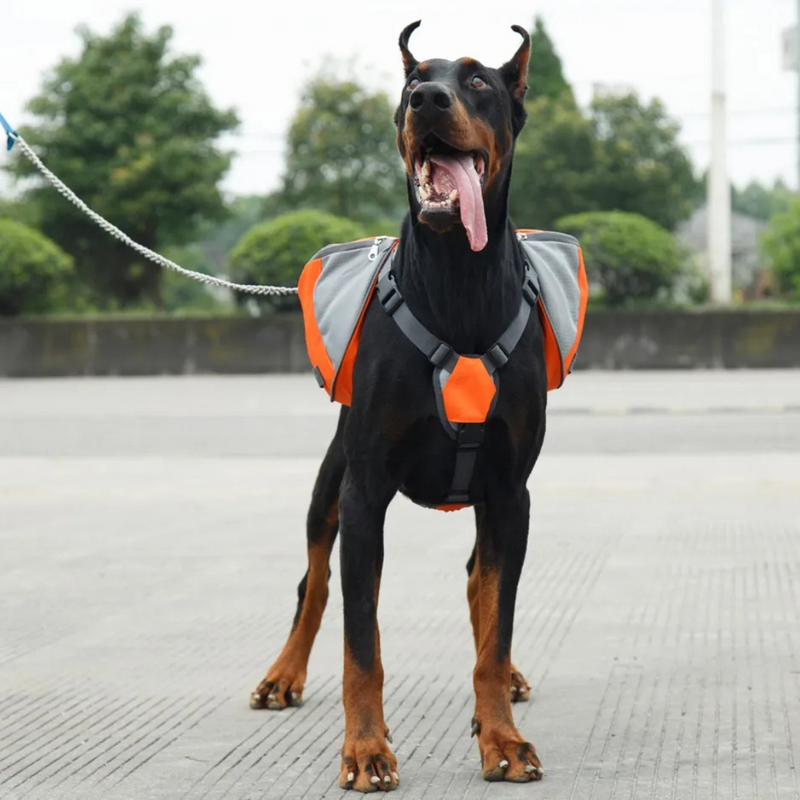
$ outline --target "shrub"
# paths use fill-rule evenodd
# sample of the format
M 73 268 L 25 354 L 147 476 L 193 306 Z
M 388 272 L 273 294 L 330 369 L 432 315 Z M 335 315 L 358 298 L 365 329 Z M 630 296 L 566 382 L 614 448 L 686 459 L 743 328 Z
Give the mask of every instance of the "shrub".
M 592 212 L 564 217 L 556 222 L 556 229 L 576 236 L 582 245 L 589 281 L 601 287 L 604 301 L 610 306 L 621 306 L 643 301 L 656 301 L 668 299 L 678 281 L 683 277 L 686 261 L 685 254 L 671 233 L 650 220 L 638 214 L 615 212 Z
M 241 239 L 231 252 L 229 260 L 229 267 L 232 279 L 238 282 L 284 286 L 296 286 L 303 267 L 319 249 L 328 244 L 344 242 L 364 238 L 368 235 L 360 225 L 347 219 L 314 210 L 302 210 L 281 215 L 265 223 L 254 226 Z M 277 303 L 277 307 L 295 307 L 295 303 Z
M 770 264 L 770 268 L 779 293 L 792 299 L 800 300 L 800 200 L 794 200 L 789 210 L 773 216 L 762 240 L 762 249 Z
M 0 315 L 11 316 L 23 313 L 35 313 L 50 310 L 61 284 L 71 278 L 72 260 L 57 245 L 34 229 L 12 219 L 0 219 Z

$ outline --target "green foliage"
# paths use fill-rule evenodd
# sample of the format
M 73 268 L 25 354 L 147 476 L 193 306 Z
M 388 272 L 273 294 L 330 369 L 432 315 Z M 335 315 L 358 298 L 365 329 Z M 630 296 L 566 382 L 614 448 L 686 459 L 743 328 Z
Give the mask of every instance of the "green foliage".
M 762 244 L 763 251 L 771 266 L 771 270 L 780 293 L 791 299 L 800 300 L 800 199 L 794 198 L 788 211 L 774 215 L 763 237 Z
M 40 224 L 40 214 L 37 205 L 26 198 L 13 199 L 15 200 L 0 199 L 0 219 L 11 219 L 33 228 L 38 228 Z
M 246 233 L 230 254 L 230 271 L 233 280 L 238 282 L 290 286 L 296 286 L 303 267 L 319 249 L 328 244 L 346 242 L 367 237 L 364 229 L 357 223 L 319 211 L 308 209 L 282 215 L 268 222 L 256 226 Z M 295 301 L 284 301 L 272 304 L 281 307 L 295 307 Z
M 8 219 L 0 219 L 0 315 L 9 316 L 25 313 L 36 313 L 48 310 L 53 307 L 59 284 L 68 279 L 72 268 L 72 260 L 57 245 L 36 231 L 19 222 Z
M 556 223 L 557 229 L 575 235 L 581 243 L 590 282 L 601 285 L 605 304 L 616 307 L 643 301 L 666 300 L 684 273 L 685 256 L 672 234 L 641 215 L 621 212 L 591 212 L 563 218 Z
M 532 101 L 540 97 L 546 97 L 552 99 L 564 97 L 574 105 L 575 101 L 572 89 L 563 74 L 562 62 L 556 51 L 552 40 L 547 32 L 542 18 L 538 15 L 535 20 L 534 30 L 530 32 L 531 40 L 531 51 L 528 74 L 528 88 L 527 98 Z
M 595 158 L 595 144 L 591 122 L 582 115 L 569 97 L 563 96 L 558 98 L 541 97 L 526 104 L 529 118 L 517 141 L 510 190 L 510 208 L 515 221 L 523 227 L 551 228 L 555 220 L 566 214 L 596 208 L 593 193 Z
M 795 195 L 782 180 L 776 180 L 771 188 L 752 181 L 742 191 L 732 186 L 732 210 L 768 222 L 774 215 L 790 211 Z
M 342 79 L 331 77 L 332 68 L 327 67 L 305 87 L 288 135 L 288 149 L 282 196 L 286 208 L 315 208 L 346 218 L 367 221 L 378 218 L 400 216 L 405 204 L 405 177 L 396 148 L 392 106 L 385 92 L 370 92 L 353 77 Z
M 516 221 L 526 226 L 549 228 L 562 215 L 598 210 L 639 213 L 670 230 L 691 214 L 699 191 L 688 155 L 678 141 L 679 125 L 667 115 L 658 99 L 644 105 L 635 94 L 621 95 L 604 94 L 594 97 L 589 118 L 584 116 L 568 96 L 542 97 L 526 104 L 530 120 L 518 139 L 511 189 L 511 211 Z
M 597 208 L 632 212 L 642 214 L 668 230 L 674 230 L 677 224 L 691 215 L 699 189 L 688 154 L 678 142 L 679 124 L 668 116 L 661 100 L 655 99 L 644 105 L 635 93 L 625 95 L 597 94 L 592 102 L 592 120 L 598 145 L 597 162 L 593 199 Z
M 148 37 L 137 15 L 129 15 L 106 38 L 81 28 L 82 51 L 78 59 L 63 58 L 45 82 L 42 93 L 30 102 L 28 108 L 39 120 L 38 125 L 21 131 L 56 174 L 96 211 L 118 225 L 132 237 L 151 249 L 189 241 L 202 219 L 222 216 L 225 210 L 217 185 L 230 166 L 230 155 L 214 147 L 215 138 L 238 125 L 235 113 L 215 109 L 195 75 L 200 62 L 196 56 L 170 56 L 171 28 L 164 26 Z M 90 286 L 98 302 L 126 306 L 135 305 L 143 297 L 160 306 L 160 268 L 142 259 L 85 218 L 48 185 L 41 185 L 30 193 L 40 210 L 42 230 L 74 256 L 80 277 Z M 27 160 L 19 157 L 11 162 L 11 171 L 20 178 L 37 174 Z

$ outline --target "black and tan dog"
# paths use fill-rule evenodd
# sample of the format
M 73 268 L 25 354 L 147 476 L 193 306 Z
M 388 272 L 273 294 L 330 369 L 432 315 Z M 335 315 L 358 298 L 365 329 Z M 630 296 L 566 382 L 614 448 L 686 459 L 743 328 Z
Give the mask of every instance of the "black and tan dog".
M 391 751 L 382 705 L 383 671 L 376 614 L 384 552 L 383 531 L 386 509 L 398 490 L 426 507 L 440 505 L 452 483 L 456 446 L 441 424 L 431 383 L 431 363 L 400 330 L 376 297 L 367 308 L 353 378 L 352 403 L 342 410 L 337 430 L 318 475 L 307 520 L 308 570 L 300 585 L 297 613 L 286 646 L 250 699 L 253 708 L 280 709 L 301 703 L 310 651 L 328 598 L 329 556 L 339 531 L 345 638 L 344 680 L 345 737 L 342 749 L 341 786 L 362 791 L 396 788 L 399 778 L 396 758 Z M 407 79 L 396 116 L 398 146 L 407 171 L 410 208 L 393 261 L 393 278 L 407 305 L 424 327 L 460 353 L 487 353 L 519 312 L 526 263 L 507 211 L 514 143 L 527 118 L 523 104 L 530 48 L 529 37 L 521 27 L 514 27 L 524 41 L 512 59 L 497 70 L 470 59 L 417 61 L 408 49 L 408 38 L 419 23 L 413 23 L 399 37 Z M 528 699 L 530 688 L 511 664 L 510 655 L 517 587 L 526 552 L 530 502 L 526 486 L 544 439 L 547 381 L 541 320 L 531 313 L 516 348 L 502 368 L 502 386 L 471 469 L 469 492 L 477 523 L 476 543 L 468 565 L 467 593 L 477 653 L 473 733 L 477 735 L 484 779 L 522 782 L 541 779 L 543 772 L 534 747 L 516 730 L 510 702 Z

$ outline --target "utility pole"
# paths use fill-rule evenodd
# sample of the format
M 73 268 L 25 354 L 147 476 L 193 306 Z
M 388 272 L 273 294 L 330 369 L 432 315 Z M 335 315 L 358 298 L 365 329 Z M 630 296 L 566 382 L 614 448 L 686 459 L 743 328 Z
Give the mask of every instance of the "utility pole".
M 708 243 L 712 302 L 719 304 L 730 304 L 732 297 L 731 230 L 731 198 L 727 167 L 726 108 L 725 75 L 724 0 L 711 0 L 712 4 L 712 134 L 711 161 L 708 183 Z
M 800 0 L 798 0 L 797 7 L 797 18 L 794 43 L 794 68 L 797 73 L 798 79 L 798 109 L 799 113 L 798 122 L 798 190 L 800 193 Z

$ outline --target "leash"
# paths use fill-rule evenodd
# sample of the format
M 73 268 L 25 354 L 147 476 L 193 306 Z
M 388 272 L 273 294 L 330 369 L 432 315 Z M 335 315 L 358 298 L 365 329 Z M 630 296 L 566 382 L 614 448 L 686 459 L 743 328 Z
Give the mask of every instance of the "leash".
M 32 163 L 36 168 L 58 192 L 106 232 L 154 263 L 205 284 L 259 296 L 287 296 L 297 294 L 297 288 L 262 285 L 237 284 L 218 277 L 185 269 L 174 262 L 136 242 L 121 230 L 91 209 L 67 186 L 53 173 L 48 169 L 20 134 L 10 126 L 4 117 L 0 113 L 0 123 L 5 131 L 7 138 L 6 147 L 9 152 L 17 143 L 20 150 Z

